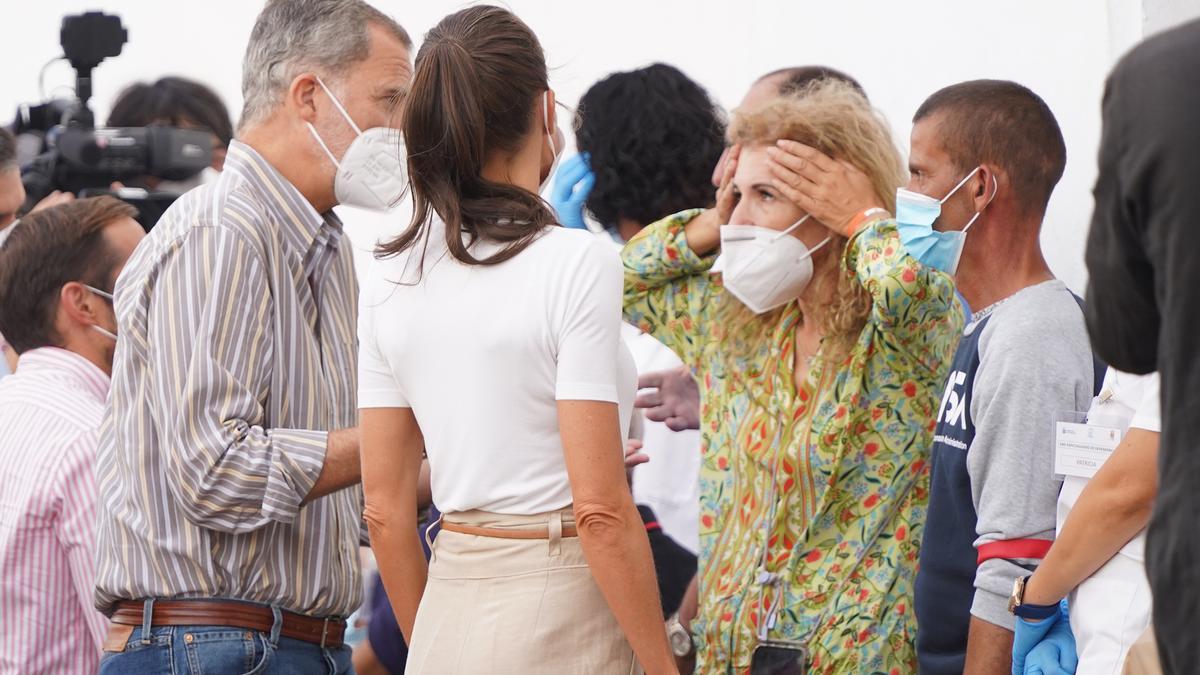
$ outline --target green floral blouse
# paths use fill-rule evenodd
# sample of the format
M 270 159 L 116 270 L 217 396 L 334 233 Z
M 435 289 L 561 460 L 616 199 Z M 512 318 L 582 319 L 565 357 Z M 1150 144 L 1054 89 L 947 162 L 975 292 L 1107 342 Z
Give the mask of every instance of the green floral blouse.
M 812 673 L 916 673 L 915 622 L 912 604 L 918 552 L 928 499 L 930 445 L 940 396 L 963 323 L 962 311 L 949 276 L 918 263 L 901 245 L 894 221 L 878 219 L 863 227 L 848 243 L 842 264 L 844 273 L 856 275 L 873 301 L 869 319 L 852 346 L 826 358 L 824 343 L 810 364 L 803 386 L 797 392 L 793 364 L 799 307 L 790 302 L 757 352 L 732 361 L 725 354 L 738 333 L 720 325 L 717 309 L 724 299 L 720 277 L 709 273 L 713 257 L 699 258 L 687 245 L 683 227 L 699 210 L 673 215 L 646 228 L 624 248 L 626 318 L 664 343 L 692 367 L 701 388 L 700 606 L 694 629 L 698 650 L 698 673 L 746 672 L 765 617 L 778 607 L 766 637 L 807 643 Z

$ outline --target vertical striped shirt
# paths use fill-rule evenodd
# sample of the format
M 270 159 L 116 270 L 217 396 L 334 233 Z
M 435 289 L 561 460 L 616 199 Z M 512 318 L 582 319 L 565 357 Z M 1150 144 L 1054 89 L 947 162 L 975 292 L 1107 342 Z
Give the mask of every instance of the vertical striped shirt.
M 0 674 L 51 673 L 94 673 L 98 665 L 105 618 L 92 607 L 96 503 L 95 467 L 97 439 L 110 378 L 94 364 L 72 352 L 50 347 L 31 350 L 20 356 L 19 372 L 0 381 Z
M 185 194 L 166 213 L 129 260 L 116 285 L 117 344 L 110 401 L 101 430 L 98 469 L 100 501 L 96 607 L 107 612 L 120 600 L 212 597 L 241 599 L 320 617 L 349 615 L 362 600 L 358 554 L 363 494 L 357 485 L 301 505 L 323 468 L 328 431 L 355 425 L 357 287 L 349 245 L 343 245 L 341 225 L 332 213 L 318 214 L 303 195 L 248 145 L 233 142 L 219 180 Z

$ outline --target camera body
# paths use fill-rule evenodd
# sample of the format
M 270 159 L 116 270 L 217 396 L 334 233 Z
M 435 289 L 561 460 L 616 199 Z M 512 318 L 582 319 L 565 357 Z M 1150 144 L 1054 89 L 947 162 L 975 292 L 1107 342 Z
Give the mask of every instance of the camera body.
M 124 128 L 96 128 L 93 113 L 88 105 L 92 92 L 92 70 L 105 59 L 119 55 L 129 36 L 119 17 L 98 12 L 64 16 L 60 37 L 65 57 L 76 71 L 76 100 L 54 100 L 33 106 L 23 106 L 14 125 L 20 146 L 31 149 L 34 157 L 22 166 L 22 179 L 27 195 L 27 209 L 54 190 L 74 192 L 80 196 L 114 194 L 139 208 L 139 220 L 148 231 L 165 208 L 178 194 L 110 189 L 113 183 L 121 183 L 146 176 L 175 181 L 185 180 L 198 174 L 212 163 L 212 150 L 209 134 L 205 131 L 164 127 Z

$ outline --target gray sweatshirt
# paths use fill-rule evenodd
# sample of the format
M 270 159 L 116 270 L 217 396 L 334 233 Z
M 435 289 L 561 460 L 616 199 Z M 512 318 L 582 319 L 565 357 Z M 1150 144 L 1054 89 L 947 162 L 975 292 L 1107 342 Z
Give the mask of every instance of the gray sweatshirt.
M 976 548 L 987 542 L 1016 539 L 1054 539 L 1057 499 L 1062 482 L 1053 477 L 1054 423 L 1058 412 L 1088 410 L 1093 397 L 1094 369 L 1090 344 L 1081 309 L 1062 281 L 1052 280 L 1022 290 L 996 306 L 979 337 L 979 362 L 969 409 L 976 433 L 966 456 L 976 514 Z M 1010 629 L 1014 622 L 1006 607 L 1015 579 L 1030 573 L 1023 566 L 1005 559 L 990 559 L 977 568 L 972 615 Z

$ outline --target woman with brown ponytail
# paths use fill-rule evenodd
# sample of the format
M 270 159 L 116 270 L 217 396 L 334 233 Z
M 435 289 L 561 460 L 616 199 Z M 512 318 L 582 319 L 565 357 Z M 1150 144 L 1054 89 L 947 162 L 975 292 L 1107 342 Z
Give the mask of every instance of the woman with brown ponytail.
M 634 366 L 620 339 L 622 269 L 615 250 L 588 233 L 563 229 L 538 193 L 562 147 L 542 49 L 531 29 L 505 9 L 480 5 L 449 15 L 429 32 L 417 56 L 403 126 L 415 212 L 408 230 L 380 250 L 361 292 L 359 397 L 366 518 L 385 585 L 410 648 L 409 673 L 594 673 L 675 672 L 663 625 L 646 534 L 626 484 L 621 452 L 635 388 Z M 445 514 L 427 571 L 415 531 L 416 485 L 423 453 L 428 455 L 434 500 Z

